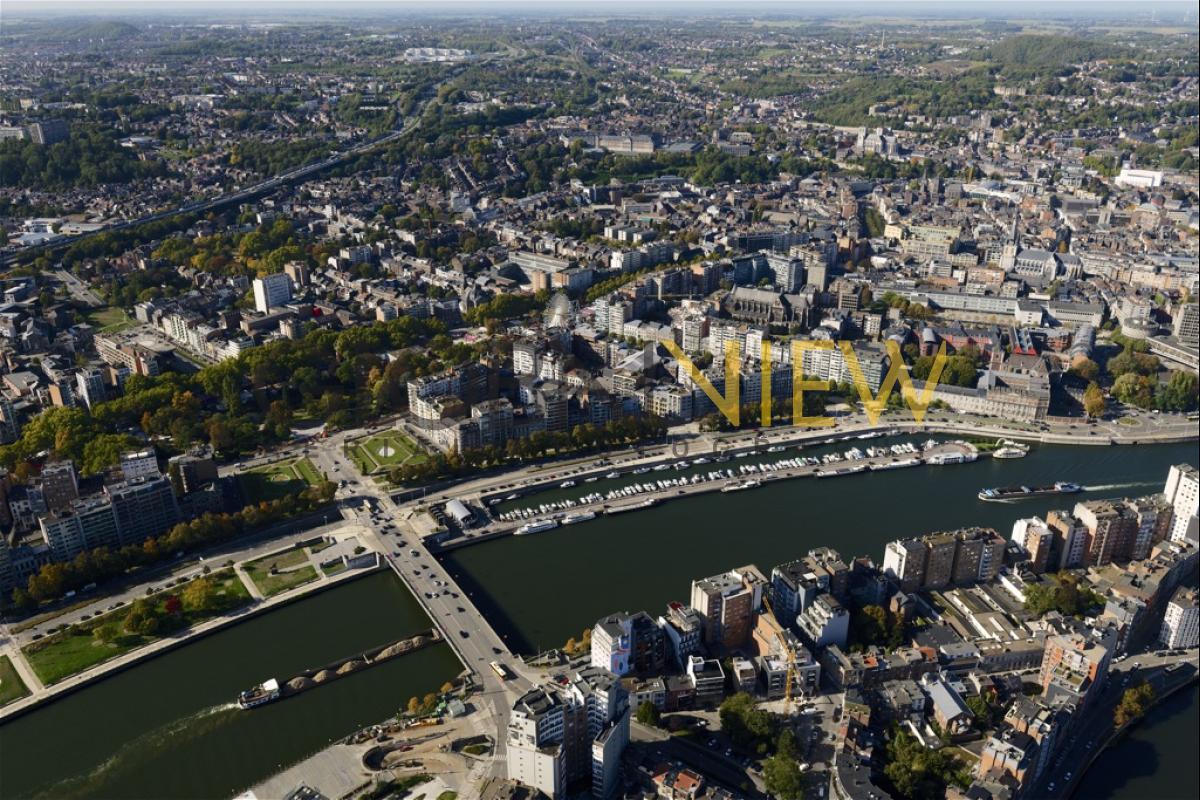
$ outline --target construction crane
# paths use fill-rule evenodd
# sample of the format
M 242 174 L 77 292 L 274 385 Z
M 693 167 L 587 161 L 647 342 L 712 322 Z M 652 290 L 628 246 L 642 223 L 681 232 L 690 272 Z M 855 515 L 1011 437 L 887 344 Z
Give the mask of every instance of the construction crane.
M 792 692 L 795 679 L 795 654 L 785 634 L 785 629 L 779 620 L 765 591 L 762 596 L 763 605 L 770 614 L 775 623 L 775 634 L 786 661 L 786 672 L 784 698 L 784 707 L 785 713 L 792 713 Z

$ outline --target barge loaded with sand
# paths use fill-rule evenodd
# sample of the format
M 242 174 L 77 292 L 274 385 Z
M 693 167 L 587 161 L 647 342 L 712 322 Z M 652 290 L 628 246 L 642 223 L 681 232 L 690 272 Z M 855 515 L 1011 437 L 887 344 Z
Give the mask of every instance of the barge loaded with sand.
M 257 686 L 240 693 L 237 698 L 237 705 L 243 709 L 250 709 L 289 697 L 375 665 L 418 650 L 442 640 L 438 630 L 432 628 L 415 635 L 318 668 L 306 671 L 281 684 L 275 679 L 270 679 Z

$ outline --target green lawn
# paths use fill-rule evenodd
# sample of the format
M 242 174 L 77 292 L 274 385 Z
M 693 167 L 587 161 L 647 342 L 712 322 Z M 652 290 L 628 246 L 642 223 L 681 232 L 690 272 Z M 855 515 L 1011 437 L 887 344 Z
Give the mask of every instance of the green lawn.
M 308 563 L 308 555 L 302 547 L 296 547 L 283 552 L 274 553 L 246 563 L 244 568 L 248 574 L 258 572 L 268 572 L 272 567 L 282 570 Z
M 252 573 L 251 577 L 256 585 L 265 597 L 270 597 L 318 579 L 317 570 L 309 564 L 301 567 L 272 574 L 268 572 Z
M 345 571 L 347 567 L 345 563 L 340 561 L 321 568 L 323 573 L 328 577 L 331 577 Z
M 157 635 L 147 635 L 125 632 L 122 625 L 128 614 L 128 606 L 76 625 L 26 646 L 24 651 L 30 666 L 44 684 L 49 685 L 110 659 L 122 655 L 161 638 Z M 212 609 L 183 612 L 170 630 L 159 631 L 164 635 L 202 622 L 249 603 L 251 598 L 245 587 L 232 570 L 222 570 L 209 576 L 216 585 L 216 601 Z M 117 625 L 122 632 L 110 641 L 102 641 L 94 635 L 94 630 L 111 623 Z M 168 596 L 180 593 L 186 588 L 185 584 L 153 595 L 161 609 Z
M 247 574 L 266 598 L 312 581 L 318 578 L 317 570 L 309 564 L 308 554 L 302 545 L 283 552 L 272 554 L 247 563 L 243 567 Z
M 321 476 L 308 458 L 301 458 L 256 468 L 240 474 L 239 479 L 246 502 L 251 504 L 274 499 L 303 489 L 320 482 Z
M 21 679 L 8 656 L 0 656 L 0 706 L 5 705 L 28 695 L 29 690 Z
M 129 317 L 123 309 L 109 306 L 93 310 L 86 315 L 86 320 L 100 332 L 115 332 L 138 325 L 137 320 Z
M 370 474 L 385 468 L 407 463 L 416 464 L 426 460 L 427 456 L 412 439 L 400 432 L 392 430 L 383 432 L 367 438 L 359 440 L 347 446 L 346 452 L 359 470 L 365 474 Z

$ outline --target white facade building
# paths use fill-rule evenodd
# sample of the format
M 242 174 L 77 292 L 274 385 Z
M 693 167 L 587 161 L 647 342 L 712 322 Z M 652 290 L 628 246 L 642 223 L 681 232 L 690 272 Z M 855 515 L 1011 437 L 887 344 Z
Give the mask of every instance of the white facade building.
M 1195 590 L 1180 587 L 1174 593 L 1167 606 L 1159 637 L 1161 642 L 1168 648 L 1193 648 L 1200 644 L 1200 608 Z
M 1175 511 L 1169 538 L 1173 540 L 1191 539 L 1196 542 L 1198 537 L 1197 524 L 1198 502 L 1200 502 L 1200 474 L 1195 467 L 1188 464 L 1181 464 L 1170 467 L 1163 493 Z
M 547 686 L 532 689 L 515 702 L 509 722 L 507 740 L 508 777 L 537 789 L 553 800 L 565 796 L 567 785 L 590 777 L 594 798 L 610 797 L 619 785 L 621 756 L 629 739 L 630 711 L 628 693 L 614 674 L 604 668 L 588 667 L 577 672 L 566 687 Z
M 130 482 L 140 478 L 156 478 L 161 475 L 156 455 L 153 449 L 123 453 L 120 457 L 120 466 L 123 477 L 126 482 Z
M 272 307 L 284 305 L 292 299 L 291 279 L 284 273 L 274 273 L 260 278 L 256 278 L 253 283 L 253 288 L 256 311 L 266 314 Z

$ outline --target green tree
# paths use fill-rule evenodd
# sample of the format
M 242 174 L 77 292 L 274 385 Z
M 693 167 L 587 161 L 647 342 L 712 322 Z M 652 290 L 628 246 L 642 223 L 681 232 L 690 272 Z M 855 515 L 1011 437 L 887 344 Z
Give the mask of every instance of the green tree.
M 149 598 L 139 598 L 133 601 L 125 621 L 125 629 L 130 632 L 145 636 L 151 636 L 156 634 L 162 626 L 162 614 L 156 602 Z
M 887 763 L 884 769 L 884 774 L 899 796 L 911 800 L 939 800 L 945 796 L 946 787 L 953 783 L 965 788 L 969 783 L 969 779 L 958 761 L 948 748 L 930 750 L 912 735 L 897 727 L 893 729 L 893 736 L 887 747 Z
M 1126 689 L 1123 694 L 1120 702 L 1114 710 L 1114 725 L 1119 728 L 1143 716 L 1153 703 L 1155 695 L 1153 688 L 1143 679 L 1136 685 Z
M 1050 611 L 1057 611 L 1066 616 L 1081 616 L 1103 604 L 1103 598 L 1086 585 L 1082 585 L 1077 577 L 1067 572 L 1061 572 L 1042 583 L 1032 583 L 1026 586 L 1024 608 L 1031 613 L 1039 617 Z
M 18 611 L 29 611 L 36 607 L 36 603 L 30 596 L 26 589 L 19 587 L 15 587 L 12 593 L 12 604 Z
M 640 704 L 636 711 L 636 720 L 640 723 L 647 726 L 658 726 L 661 719 L 661 715 L 658 708 L 651 702 L 647 701 Z
M 1132 372 L 1127 372 L 1122 374 L 1114 381 L 1111 392 L 1114 397 L 1123 403 L 1141 408 L 1150 408 L 1153 402 L 1153 385 L 1148 377 Z
M 1172 371 L 1165 385 L 1159 388 L 1157 395 L 1158 404 L 1163 410 L 1172 411 L 1191 411 L 1197 407 L 1198 389 L 1200 382 L 1196 374 L 1182 370 Z
M 1160 365 L 1156 356 L 1138 352 L 1132 342 L 1118 355 L 1110 359 L 1107 364 L 1108 373 L 1116 378 L 1129 373 L 1134 373 L 1146 376 L 1151 376 L 1157 373 Z
M 767 711 L 756 707 L 754 699 L 746 692 L 739 692 L 725 699 L 719 707 L 719 715 L 722 729 L 736 746 L 746 749 L 765 749 L 775 735 L 776 721 Z
M 109 644 L 113 642 L 121 636 L 121 627 L 119 622 L 112 621 L 96 626 L 93 630 L 93 636 L 96 641 L 102 644 Z
M 770 796 L 782 800 L 799 800 L 804 796 L 803 787 L 803 775 L 795 758 L 776 753 L 765 761 L 763 768 L 763 778 L 766 789 Z
M 886 609 L 876 605 L 866 605 L 854 618 L 854 638 L 856 643 L 864 645 L 881 644 L 885 639 L 888 628 L 888 615 Z
M 85 475 L 95 475 L 105 471 L 109 467 L 118 463 L 122 452 L 126 452 L 136 446 L 137 441 L 127 434 L 120 434 L 102 433 L 89 438 L 82 448 L 82 458 L 80 464 L 80 472 Z

